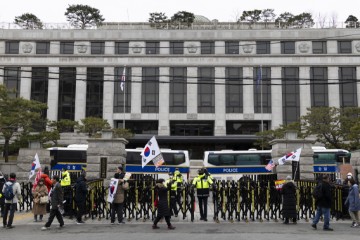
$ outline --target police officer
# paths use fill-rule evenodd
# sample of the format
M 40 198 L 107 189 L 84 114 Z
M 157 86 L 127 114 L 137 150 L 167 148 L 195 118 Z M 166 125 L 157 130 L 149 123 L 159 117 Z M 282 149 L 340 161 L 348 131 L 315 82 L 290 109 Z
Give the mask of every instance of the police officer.
M 65 200 L 64 207 L 64 216 L 70 216 L 71 219 L 73 215 L 72 202 L 73 191 L 71 187 L 71 179 L 69 171 L 65 168 L 63 168 L 62 171 L 61 175 L 61 179 L 60 184 L 63 189 L 64 197 L 64 202 Z
M 179 206 L 181 210 L 181 202 L 182 190 L 184 185 L 183 175 L 180 173 L 179 168 L 175 168 L 174 175 L 173 179 L 176 181 L 177 185 L 177 192 L 176 201 L 179 205 Z
M 197 190 L 197 194 L 200 212 L 200 220 L 208 221 L 207 220 L 207 206 L 208 198 L 210 190 L 210 187 L 213 183 L 213 181 L 210 177 L 209 178 L 205 172 L 205 169 L 200 169 L 198 172 L 198 176 L 194 179 L 192 183 L 193 185 Z
M 169 178 L 170 179 L 166 180 L 165 185 L 170 191 L 170 207 L 171 215 L 175 215 L 176 218 L 178 216 L 178 212 L 176 204 L 177 194 L 177 183 L 175 179 L 174 178 L 173 173 L 170 172 L 169 174 Z

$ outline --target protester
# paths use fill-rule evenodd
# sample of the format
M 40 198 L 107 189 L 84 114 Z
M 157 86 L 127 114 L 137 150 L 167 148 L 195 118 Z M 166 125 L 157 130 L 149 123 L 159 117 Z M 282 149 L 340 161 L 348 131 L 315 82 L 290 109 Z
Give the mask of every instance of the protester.
M 43 178 L 44 179 L 44 183 L 47 188 L 47 189 L 49 193 L 52 187 L 52 180 L 50 179 L 50 175 L 49 168 L 46 166 L 45 165 L 43 173 L 41 174 L 40 178 Z M 50 203 L 46 204 L 46 211 L 49 212 L 50 212 Z
M 321 182 L 317 183 L 322 185 L 321 186 L 321 195 L 318 200 L 317 198 L 315 203 L 317 207 L 316 212 L 315 218 L 313 219 L 312 228 L 317 229 L 317 224 L 319 221 L 321 216 L 323 215 L 324 217 L 324 223 L 323 230 L 326 231 L 333 231 L 333 230 L 330 226 L 330 211 L 332 199 L 331 195 L 331 191 L 330 180 L 328 175 L 324 175 Z
M 46 185 L 44 184 L 44 180 L 42 177 L 38 182 L 37 186 L 36 187 L 33 192 L 33 206 L 34 222 L 40 221 L 41 223 L 43 219 L 43 217 L 46 213 L 46 209 L 47 201 L 46 203 L 42 203 L 40 200 L 41 196 L 42 197 L 48 196 L 48 191 Z M 39 220 L 38 220 L 37 216 L 39 215 Z
M 201 169 L 198 171 L 198 175 L 193 181 L 193 186 L 197 189 L 197 193 L 198 201 L 200 212 L 200 220 L 208 221 L 207 220 L 207 208 L 208 198 L 210 191 L 210 187 L 213 183 L 212 177 L 208 175 L 205 169 Z
M 122 167 L 118 167 L 118 171 L 119 172 L 115 173 L 114 178 L 119 179 L 117 188 L 116 192 L 114 196 L 114 199 L 111 206 L 111 224 L 115 224 L 115 213 L 117 216 L 118 220 L 118 224 L 126 224 L 123 220 L 123 207 L 125 199 L 125 190 L 129 190 L 129 184 L 124 178 L 125 174 Z
M 282 208 L 282 213 L 284 220 L 283 224 L 289 224 L 289 219 L 291 218 L 293 223 L 296 224 L 297 222 L 296 201 L 296 187 L 293 181 L 292 180 L 291 176 L 287 176 L 286 179 L 287 182 L 282 186 L 281 193 L 283 197 Z
M 160 228 L 156 225 L 160 220 L 160 219 L 164 217 L 167 224 L 169 230 L 172 230 L 176 228 L 171 224 L 170 219 L 170 211 L 168 205 L 168 189 L 164 184 L 165 180 L 163 179 L 158 179 L 156 182 L 156 188 L 158 197 L 157 214 L 152 226 L 153 229 L 158 229 Z
M 353 222 L 352 223 L 351 227 L 358 227 L 359 225 L 359 213 L 360 209 L 359 190 L 358 186 L 356 183 L 354 179 L 350 179 L 348 182 L 350 188 L 349 193 L 345 202 L 345 205 L 348 205 L 348 210 L 351 218 Z
M 3 217 L 4 213 L 5 198 L 4 197 L 1 191 L 0 194 L 0 209 L 1 217 Z M 3 175 L 1 171 L 0 174 L 0 189 L 2 190 L 5 183 L 6 183 L 6 179 L 4 175 Z
M 44 227 L 41 228 L 41 230 L 46 230 L 50 229 L 50 227 L 55 217 L 56 217 L 60 225 L 61 229 L 64 225 L 63 217 L 62 216 L 61 211 L 63 211 L 63 190 L 59 182 L 59 176 L 55 175 L 52 178 L 53 186 L 51 190 L 50 197 L 51 207 L 50 214 L 49 218 Z
M 86 174 L 84 171 L 76 181 L 75 188 L 75 201 L 77 208 L 76 223 L 78 224 L 82 224 L 85 222 L 83 221 L 82 220 L 82 215 L 84 215 L 86 211 L 86 200 L 88 189 L 87 191 L 86 178 Z
M 10 173 L 10 176 L 8 180 L 4 185 L 2 189 L 2 192 L 4 196 L 5 200 L 4 210 L 3 221 L 3 227 L 9 229 L 14 228 L 13 224 L 12 226 L 15 210 L 16 212 L 18 201 L 19 203 L 22 201 L 22 197 L 20 184 L 16 181 L 16 174 L 14 173 Z M 9 219 L 7 218 L 9 213 Z

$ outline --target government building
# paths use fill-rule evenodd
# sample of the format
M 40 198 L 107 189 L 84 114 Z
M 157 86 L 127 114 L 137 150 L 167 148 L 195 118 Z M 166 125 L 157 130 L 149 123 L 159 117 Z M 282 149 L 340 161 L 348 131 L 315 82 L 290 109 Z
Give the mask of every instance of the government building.
M 360 38 L 359 29 L 349 28 L 303 28 L 285 29 L 260 24 L 252 26 L 207 21 L 203 21 L 188 27 L 153 26 L 149 23 L 107 23 L 96 29 L 81 30 L 75 29 L 46 29 L 40 30 L 0 29 L 0 83 L 16 91 L 15 96 L 47 103 L 46 117 L 50 120 L 70 119 L 78 121 L 91 116 L 106 119 L 113 128 L 128 128 L 136 135 L 129 141 L 128 148 L 142 147 L 153 135 L 157 136 L 160 147 L 189 150 L 192 158 L 201 159 L 204 151 L 226 149 L 246 150 L 253 147 L 257 132 L 274 128 L 296 121 L 307 112 L 307 108 L 322 106 L 345 107 L 359 106 L 360 85 L 357 81 L 360 77 Z

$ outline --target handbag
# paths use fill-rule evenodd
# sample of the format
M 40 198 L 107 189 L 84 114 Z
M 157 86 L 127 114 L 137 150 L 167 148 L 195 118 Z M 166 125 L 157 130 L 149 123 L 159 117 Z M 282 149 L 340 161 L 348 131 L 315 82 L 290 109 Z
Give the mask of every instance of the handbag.
M 47 204 L 49 200 L 48 196 L 46 195 L 41 197 L 40 198 L 40 202 L 38 203 L 43 204 Z

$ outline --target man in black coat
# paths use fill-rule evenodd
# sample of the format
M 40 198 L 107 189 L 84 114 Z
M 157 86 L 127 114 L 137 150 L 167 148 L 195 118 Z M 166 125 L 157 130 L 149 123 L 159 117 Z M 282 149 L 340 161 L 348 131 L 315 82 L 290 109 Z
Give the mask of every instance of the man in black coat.
M 82 224 L 85 222 L 83 221 L 82 220 L 82 215 L 85 214 L 86 206 L 87 189 L 86 180 L 86 176 L 83 172 L 77 180 L 75 186 L 75 200 L 78 212 L 77 210 L 76 224 Z
M 287 176 L 286 179 L 287 182 L 284 184 L 281 190 L 281 194 L 283 195 L 282 209 L 282 213 L 284 220 L 283 224 L 289 224 L 289 218 L 290 220 L 290 217 L 295 225 L 297 221 L 297 217 L 296 204 L 297 204 L 296 197 L 296 186 L 292 180 L 291 176 Z
M 317 208 L 315 217 L 311 226 L 315 229 L 317 229 L 317 224 L 319 221 L 321 216 L 324 215 L 324 223 L 323 230 L 326 231 L 333 231 L 333 230 L 330 226 L 330 211 L 332 199 L 331 195 L 331 191 L 330 180 L 328 175 L 324 175 L 322 181 L 317 184 L 321 184 L 321 197 L 319 197 L 316 201 Z

